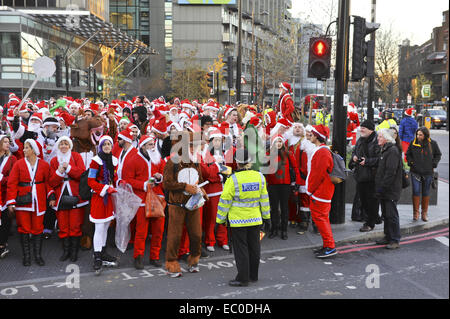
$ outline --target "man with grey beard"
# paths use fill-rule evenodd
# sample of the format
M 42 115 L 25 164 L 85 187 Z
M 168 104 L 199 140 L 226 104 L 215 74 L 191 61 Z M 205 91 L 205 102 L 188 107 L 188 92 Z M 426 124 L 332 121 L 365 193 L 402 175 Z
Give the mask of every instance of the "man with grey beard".
M 349 164 L 349 168 L 354 170 L 354 177 L 357 182 L 357 186 L 360 196 L 362 209 L 368 214 L 364 224 L 360 230 L 362 232 L 368 232 L 373 230 L 379 217 L 378 213 L 379 209 L 379 202 L 375 196 L 375 177 L 380 156 L 380 148 L 377 141 L 377 135 L 375 131 L 375 125 L 371 121 L 367 120 L 360 125 L 360 137 L 358 140 L 352 153 L 352 159 Z

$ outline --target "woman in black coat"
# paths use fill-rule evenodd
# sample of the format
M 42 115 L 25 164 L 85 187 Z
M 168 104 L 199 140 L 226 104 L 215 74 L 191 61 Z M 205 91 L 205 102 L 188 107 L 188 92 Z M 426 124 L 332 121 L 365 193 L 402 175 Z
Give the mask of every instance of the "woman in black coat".
M 380 204 L 384 221 L 384 230 L 385 238 L 376 243 L 386 245 L 386 248 L 391 249 L 399 248 L 400 236 L 400 232 L 399 217 L 397 207 L 397 203 L 400 198 L 402 187 L 402 173 L 403 165 L 402 156 L 396 144 L 393 130 L 388 128 L 378 130 L 378 143 L 381 148 L 381 155 L 375 179 L 375 183 L 376 197 L 380 199 Z
M 438 145 L 435 141 L 431 139 L 429 130 L 425 127 L 421 127 L 416 132 L 415 140 L 409 145 L 406 156 L 410 168 L 413 192 L 413 218 L 416 222 L 419 216 L 420 202 L 422 206 L 422 211 L 421 215 L 423 221 L 428 221 L 427 215 L 429 202 L 429 195 L 431 184 L 433 180 L 433 170 L 437 167 L 442 155 Z

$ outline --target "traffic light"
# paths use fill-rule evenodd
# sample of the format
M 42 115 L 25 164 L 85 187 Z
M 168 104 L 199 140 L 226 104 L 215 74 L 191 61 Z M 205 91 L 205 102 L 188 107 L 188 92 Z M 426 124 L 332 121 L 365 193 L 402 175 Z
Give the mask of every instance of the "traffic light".
M 72 87 L 77 87 L 81 86 L 79 84 L 80 75 L 79 77 L 79 71 L 73 70 L 71 70 L 71 81 Z
M 208 87 L 214 91 L 215 79 L 215 75 L 214 77 L 215 73 L 212 71 L 211 71 L 207 73 L 207 80 L 208 84 L 207 82 Z
M 366 77 L 374 77 L 374 68 L 375 46 L 374 41 L 365 41 L 365 37 L 369 34 L 375 32 L 380 26 L 380 24 L 374 23 L 367 23 L 364 17 L 355 16 L 354 19 L 353 47 L 352 70 L 351 81 L 358 81 Z
M 84 78 L 84 82 L 86 83 L 88 90 L 89 93 L 92 89 L 91 78 L 91 68 L 89 68 L 85 71 Z
M 233 58 L 232 56 L 228 56 L 223 69 L 224 71 L 224 77 L 227 82 L 228 89 L 229 88 L 233 88 Z
M 332 42 L 331 38 L 325 37 L 314 37 L 310 39 L 309 55 L 308 72 L 308 78 L 315 78 L 319 80 L 327 79 L 330 77 L 331 57 Z
M 56 87 L 62 87 L 62 56 L 60 55 L 56 55 L 55 58 L 55 64 L 56 68 L 55 73 L 55 79 Z
M 103 81 L 102 79 L 98 79 L 97 82 L 97 90 L 98 92 L 102 92 L 103 90 Z
M 96 71 L 94 68 L 93 73 L 93 90 L 95 94 L 97 91 L 97 78 Z

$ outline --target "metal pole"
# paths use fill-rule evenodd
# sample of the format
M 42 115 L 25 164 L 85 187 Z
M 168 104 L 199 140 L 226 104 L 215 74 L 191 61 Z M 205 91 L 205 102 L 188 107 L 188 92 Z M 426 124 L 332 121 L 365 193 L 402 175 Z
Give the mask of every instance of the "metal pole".
M 65 63 L 66 79 L 66 96 L 69 96 L 69 64 L 68 59 L 70 58 L 66 55 L 65 59 Z
M 347 105 L 344 105 L 344 95 L 348 89 L 348 59 L 350 12 L 350 0 L 340 0 L 339 5 L 338 30 L 336 62 L 335 94 L 334 105 L 334 117 L 332 141 L 332 150 L 346 159 L 346 129 Z M 330 218 L 330 222 L 334 224 L 340 224 L 345 223 L 345 182 L 335 185 L 335 190 L 331 205 Z
M 238 0 L 238 48 L 237 57 L 236 78 L 236 101 L 241 101 L 241 84 L 242 64 L 241 66 L 242 60 L 242 56 L 241 58 L 242 50 L 242 0 Z
M 367 119 L 373 122 L 374 120 L 374 90 L 375 85 L 374 76 L 370 76 L 372 77 L 369 77 L 368 100 L 367 109 Z M 376 16 L 376 0 L 371 0 L 372 2 L 371 15 L 371 22 L 375 24 Z M 375 32 L 372 32 L 370 36 L 371 41 L 375 42 Z M 369 63 L 374 63 L 375 59 L 375 57 L 374 56 L 373 61 L 369 61 Z

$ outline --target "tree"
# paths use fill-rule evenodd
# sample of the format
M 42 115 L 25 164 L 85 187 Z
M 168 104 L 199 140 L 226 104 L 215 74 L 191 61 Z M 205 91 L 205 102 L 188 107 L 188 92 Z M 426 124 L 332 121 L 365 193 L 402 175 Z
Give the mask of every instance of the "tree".
M 195 57 L 197 54 L 198 49 L 190 50 L 186 49 L 179 55 L 183 62 L 183 68 L 174 70 L 173 73 L 171 83 L 171 91 L 168 95 L 169 98 L 178 97 L 185 99 L 205 99 L 209 97 L 209 90 L 207 84 L 207 71 L 203 70 L 199 65 L 195 63 Z

